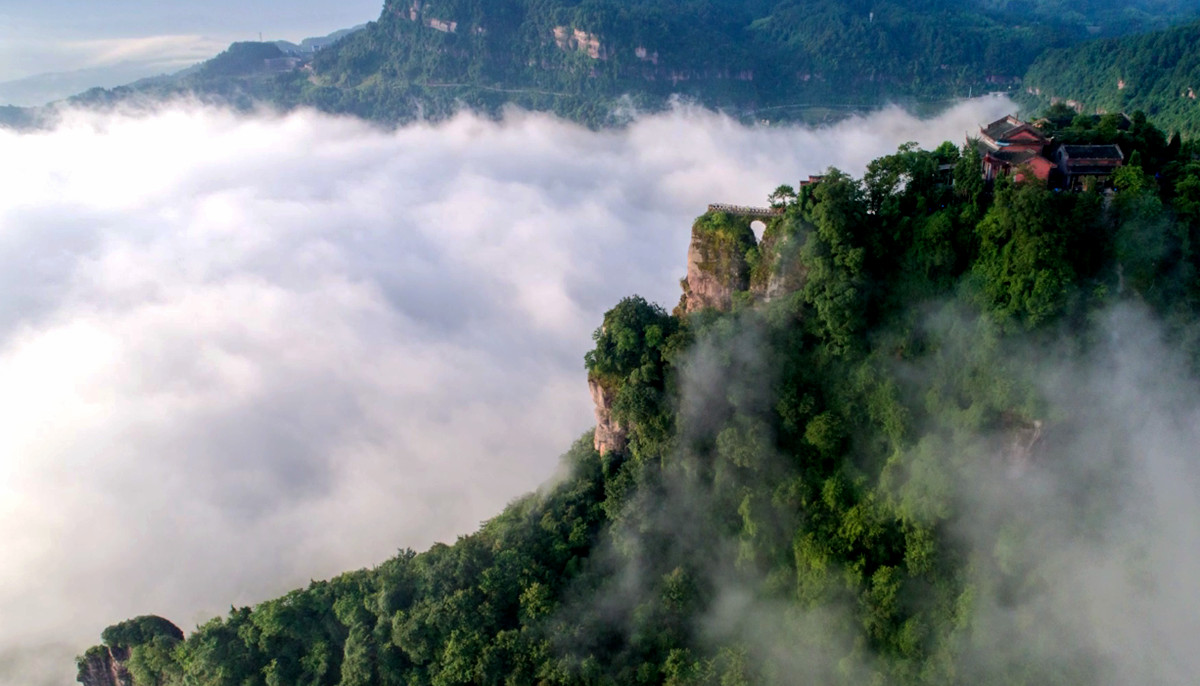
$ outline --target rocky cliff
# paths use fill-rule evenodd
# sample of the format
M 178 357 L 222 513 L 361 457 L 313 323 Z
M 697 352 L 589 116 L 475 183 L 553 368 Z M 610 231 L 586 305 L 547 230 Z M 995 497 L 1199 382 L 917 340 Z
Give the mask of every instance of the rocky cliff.
M 129 657 L 130 649 L 123 647 L 95 646 L 77 660 L 78 670 L 77 681 L 85 686 L 133 686 L 133 679 L 125 664 Z
M 759 215 L 720 211 L 711 211 L 695 220 L 687 256 L 687 274 L 681 283 L 683 295 L 675 314 L 686 314 L 709 308 L 721 311 L 731 310 L 737 293 L 748 292 L 754 301 L 767 301 L 803 288 L 807 272 L 800 259 L 800 248 L 803 242 L 802 227 L 797 227 L 797 221 L 781 214 L 765 217 Z M 751 226 L 754 221 L 763 221 L 766 225 L 761 242 L 757 241 Z
M 628 437 L 624 428 L 613 418 L 612 407 L 615 394 L 594 377 L 589 377 L 588 382 L 589 389 L 595 408 L 596 426 L 594 434 L 594 449 L 602 455 L 611 452 L 621 452 L 627 447 Z
M 103 643 L 88 649 L 84 655 L 77 658 L 77 681 L 85 686 L 134 686 L 134 681 L 127 664 L 135 648 L 143 647 L 162 652 L 168 652 L 184 639 L 184 634 L 175 624 L 157 615 L 143 615 L 106 628 L 102 633 Z
M 687 275 L 682 284 L 684 294 L 680 303 L 683 313 L 691 313 L 707 308 L 725 311 L 732 309 L 734 293 L 748 291 L 750 283 L 750 268 L 748 257 L 756 248 L 756 239 L 750 225 L 755 218 L 718 211 L 705 213 L 694 222 L 687 257 Z
M 768 301 L 786 294 L 800 290 L 806 282 L 807 269 L 800 260 L 800 250 L 802 243 L 802 236 L 788 230 L 789 226 L 780 219 L 768 223 L 762 239 L 758 246 L 758 259 L 751 272 L 750 289 L 757 300 Z
M 613 363 L 605 341 L 613 334 L 607 327 L 611 318 L 625 330 L 642 336 L 654 328 L 656 341 L 664 342 L 664 333 L 689 314 L 710 309 L 722 312 L 731 311 L 735 301 L 766 302 L 803 288 L 807 272 L 798 249 L 803 244 L 805 224 L 781 210 L 743 209 L 725 210 L 731 205 L 712 205 L 691 226 L 691 240 L 688 244 L 688 275 L 682 280 L 683 293 L 671 319 L 663 311 L 639 299 L 641 306 L 632 305 L 626 313 L 619 306 L 605 316 L 605 324 L 596 334 L 596 350 L 588 356 L 588 386 L 595 409 L 596 424 L 593 445 L 600 455 L 610 452 L 624 452 L 629 445 L 630 429 L 636 434 L 637 425 L 624 425 L 613 415 L 613 405 L 630 369 L 619 363 Z M 761 244 L 756 239 L 751 224 L 757 221 L 766 223 Z M 629 314 L 638 310 L 651 312 L 639 324 L 640 315 Z M 645 360 L 635 362 L 632 368 L 642 364 Z

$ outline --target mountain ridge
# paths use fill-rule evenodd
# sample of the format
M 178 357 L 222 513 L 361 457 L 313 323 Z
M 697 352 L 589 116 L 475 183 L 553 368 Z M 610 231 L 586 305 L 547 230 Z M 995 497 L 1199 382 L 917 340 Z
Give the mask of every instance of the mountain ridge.
M 659 0 L 622 3 L 611 0 L 504 0 L 486 5 L 466 0 L 387 0 L 377 21 L 293 63 L 262 68 L 259 72 L 90 92 L 71 99 L 74 104 L 95 105 L 141 97 L 161 98 L 184 93 L 244 107 L 265 102 L 284 109 L 302 106 L 394 123 L 447 116 L 464 107 L 495 114 L 506 105 L 549 111 L 596 127 L 620 122 L 628 107 L 657 111 L 679 96 L 749 121 L 782 120 L 822 121 L 892 102 L 933 105 L 973 93 L 1016 90 L 1028 66 L 1047 48 L 1064 47 L 1096 35 L 1118 34 L 1189 16 L 1200 10 L 1185 1 L 1152 9 L 1096 2 L 1081 14 L 1047 2 L 1022 6 L 1004 3 L 950 3 L 937 0 L 799 4 L 791 0 Z

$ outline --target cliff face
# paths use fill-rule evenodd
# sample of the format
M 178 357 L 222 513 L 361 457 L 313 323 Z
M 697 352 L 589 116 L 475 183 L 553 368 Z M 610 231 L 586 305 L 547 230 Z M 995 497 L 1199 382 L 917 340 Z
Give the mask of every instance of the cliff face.
M 759 259 L 751 276 L 750 290 L 758 300 L 768 301 L 803 288 L 807 278 L 807 269 L 800 260 L 800 251 L 801 241 L 799 236 L 787 235 L 781 222 L 772 222 L 768 226 L 758 247 Z
M 687 275 L 681 284 L 684 293 L 677 314 L 685 314 L 708 308 L 724 311 L 731 310 L 736 293 L 748 291 L 756 301 L 767 301 L 803 288 L 808 273 L 799 256 L 803 235 L 789 231 L 789 222 L 782 216 L 765 219 L 767 226 L 760 244 L 756 240 L 750 224 L 755 220 L 765 221 L 762 217 L 711 211 L 697 219 L 694 225 L 687 255 Z
M 161 651 L 168 651 L 185 638 L 183 632 L 170 621 L 156 615 L 144 615 L 107 627 L 102 633 L 103 643 L 89 648 L 83 656 L 77 658 L 78 673 L 76 680 L 86 686 L 133 686 L 133 678 L 126 665 L 134 648 L 150 645 Z
M 628 441 L 626 430 L 612 417 L 613 392 L 606 389 L 598 379 L 589 377 L 588 381 L 589 389 L 595 408 L 596 426 L 594 436 L 594 449 L 602 455 L 612 451 L 620 452 L 626 448 Z
M 119 647 L 97 646 L 90 650 L 79 660 L 77 681 L 85 686 L 133 686 L 132 676 L 124 664 L 129 658 L 129 648 Z
M 693 227 L 687 258 L 687 275 L 683 284 L 684 294 L 681 304 L 684 312 L 689 313 L 709 308 L 725 311 L 732 309 L 734 293 L 749 290 L 750 270 L 747 254 L 756 247 L 756 240 L 750 226 L 752 219 L 723 212 L 709 212 L 697 219 Z

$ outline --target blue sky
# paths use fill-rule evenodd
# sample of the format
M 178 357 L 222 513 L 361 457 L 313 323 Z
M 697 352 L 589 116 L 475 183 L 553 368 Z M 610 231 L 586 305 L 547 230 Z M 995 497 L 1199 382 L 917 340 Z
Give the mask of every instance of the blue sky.
M 232 41 L 256 39 L 260 31 L 266 39 L 296 39 L 323 34 L 378 18 L 383 0 L 91 0 L 0 0 L 0 82 L 44 73 L 112 66 L 120 62 L 147 62 L 168 68 L 185 65 L 213 54 Z

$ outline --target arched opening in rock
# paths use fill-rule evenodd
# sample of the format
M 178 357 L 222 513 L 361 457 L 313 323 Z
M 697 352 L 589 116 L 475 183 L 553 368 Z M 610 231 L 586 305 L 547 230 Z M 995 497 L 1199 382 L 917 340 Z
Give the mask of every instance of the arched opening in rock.
M 763 221 L 757 220 L 751 221 L 750 227 L 754 234 L 757 241 L 761 242 L 767 225 Z

